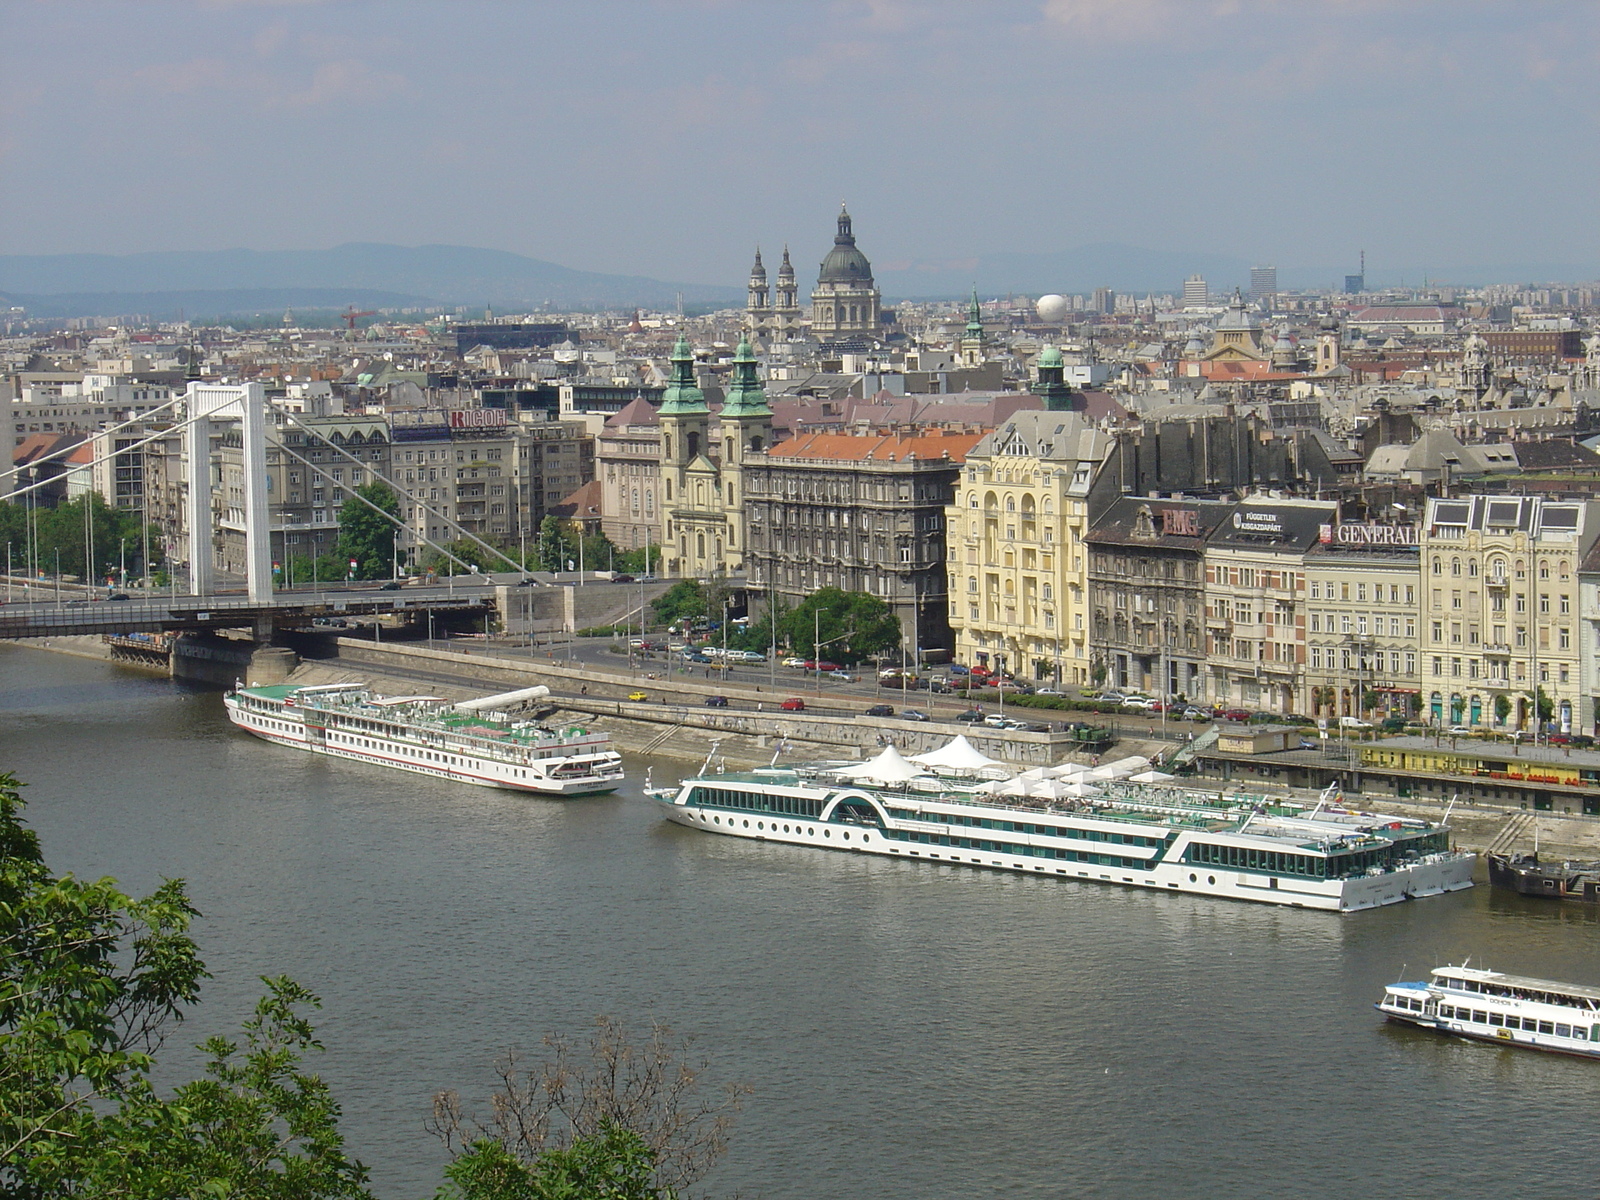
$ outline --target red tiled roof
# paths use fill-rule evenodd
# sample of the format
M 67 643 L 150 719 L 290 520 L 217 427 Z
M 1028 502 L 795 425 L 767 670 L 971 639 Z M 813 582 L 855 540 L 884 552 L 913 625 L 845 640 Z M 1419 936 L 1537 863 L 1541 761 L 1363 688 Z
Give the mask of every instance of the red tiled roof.
M 769 457 L 839 461 L 880 462 L 945 459 L 957 463 L 964 462 L 966 455 L 989 431 L 952 431 L 928 428 L 909 435 L 889 433 L 862 435 L 827 433 L 803 433 L 768 450 Z

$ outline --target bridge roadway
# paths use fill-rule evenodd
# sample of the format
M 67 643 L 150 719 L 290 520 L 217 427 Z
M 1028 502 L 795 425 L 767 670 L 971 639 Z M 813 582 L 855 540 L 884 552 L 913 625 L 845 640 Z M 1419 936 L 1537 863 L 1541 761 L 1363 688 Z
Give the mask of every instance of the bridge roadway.
M 78 598 L 60 602 L 18 602 L 0 605 L 0 639 L 168 631 L 196 631 L 308 623 L 320 617 L 436 611 L 478 611 L 494 603 L 493 583 L 458 583 L 454 585 L 408 586 L 393 591 L 375 587 L 279 592 L 268 605 L 255 602 L 242 594 L 201 596 L 137 593 L 124 600 Z

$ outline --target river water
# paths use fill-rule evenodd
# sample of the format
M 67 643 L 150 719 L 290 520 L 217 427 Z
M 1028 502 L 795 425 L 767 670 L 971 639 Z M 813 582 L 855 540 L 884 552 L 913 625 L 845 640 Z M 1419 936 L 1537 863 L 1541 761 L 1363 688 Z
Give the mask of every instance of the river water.
M 147 891 L 163 876 L 185 877 L 204 916 L 196 931 L 215 980 L 169 1052 L 176 1066 L 193 1066 L 180 1048 L 238 1025 L 267 974 L 288 973 L 322 995 L 320 1070 L 344 1104 L 346 1137 L 385 1200 L 431 1196 L 443 1156 L 422 1126 L 435 1090 L 485 1095 L 496 1056 L 511 1046 L 534 1052 L 544 1031 L 580 1033 L 597 1012 L 641 1023 L 653 1015 L 690 1034 L 723 1075 L 754 1087 L 728 1154 L 707 1184 L 725 1194 L 779 1198 L 1479 1196 L 1600 1194 L 1594 1135 L 1600 1064 L 1464 1043 L 1386 1025 L 1371 1008 L 1385 983 L 1467 955 L 1498 969 L 1600 985 L 1600 913 L 1586 906 L 1541 904 L 1479 888 L 1368 913 L 1335 915 L 741 842 L 670 826 L 640 794 L 644 763 L 617 796 L 559 803 L 296 754 L 233 731 L 218 696 L 98 662 L 0 646 L 0 765 L 27 781 L 28 813 L 56 870 L 117 876 L 128 890 Z M 677 779 L 678 765 L 656 761 L 655 780 Z

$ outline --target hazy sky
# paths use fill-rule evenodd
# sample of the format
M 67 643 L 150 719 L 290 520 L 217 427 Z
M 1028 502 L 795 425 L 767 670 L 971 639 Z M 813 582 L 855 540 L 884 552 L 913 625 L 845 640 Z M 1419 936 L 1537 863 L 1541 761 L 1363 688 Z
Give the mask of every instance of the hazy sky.
M 1455 263 L 1599 262 L 1600 5 L 1591 0 L 794 0 L 424 0 L 0 0 L 0 253 L 323 247 L 350 240 L 477 245 L 515 251 L 585 269 L 738 284 L 757 241 L 775 252 L 788 239 L 804 277 L 827 249 L 839 200 L 848 199 L 862 246 L 880 266 L 1116 241 L 1294 264 L 1384 263 L 1444 270 Z

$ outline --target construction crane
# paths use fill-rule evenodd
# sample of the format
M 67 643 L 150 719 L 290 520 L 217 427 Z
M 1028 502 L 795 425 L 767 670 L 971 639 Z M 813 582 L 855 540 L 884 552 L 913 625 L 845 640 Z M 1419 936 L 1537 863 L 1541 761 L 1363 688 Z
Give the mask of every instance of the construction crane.
M 376 310 L 357 311 L 351 304 L 347 310 L 339 315 L 346 323 L 348 331 L 353 333 L 356 328 L 356 323 L 359 318 L 376 315 Z

